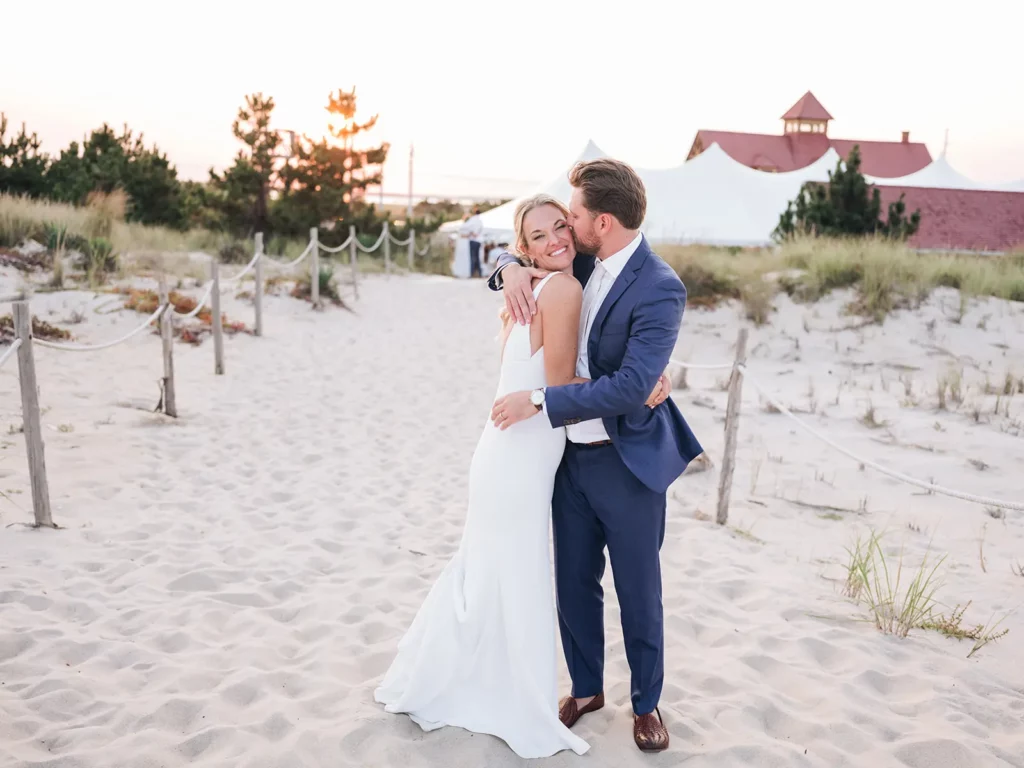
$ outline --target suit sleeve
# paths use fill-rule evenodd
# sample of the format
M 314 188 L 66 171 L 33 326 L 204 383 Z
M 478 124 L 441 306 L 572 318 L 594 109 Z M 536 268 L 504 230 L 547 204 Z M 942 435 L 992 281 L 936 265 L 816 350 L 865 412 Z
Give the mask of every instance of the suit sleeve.
M 667 366 L 676 343 L 685 307 L 686 292 L 682 283 L 664 280 L 649 291 L 651 295 L 635 307 L 622 365 L 616 372 L 589 382 L 546 388 L 545 400 L 547 414 L 552 427 L 560 427 L 592 419 L 614 417 L 632 412 L 643 406 Z
M 518 259 L 514 256 L 506 251 L 499 256 L 495 269 L 488 280 L 488 286 L 491 290 L 498 291 L 502 290 L 503 286 L 503 282 L 500 275 L 501 271 L 507 266 L 513 263 L 519 263 Z

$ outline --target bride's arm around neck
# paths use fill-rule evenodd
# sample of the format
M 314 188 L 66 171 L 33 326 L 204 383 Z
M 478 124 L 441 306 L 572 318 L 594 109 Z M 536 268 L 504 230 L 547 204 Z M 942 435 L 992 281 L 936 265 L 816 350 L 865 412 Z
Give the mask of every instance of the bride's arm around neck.
M 541 317 L 542 345 L 544 349 L 545 377 L 548 386 L 559 386 L 570 383 L 575 377 L 578 354 L 578 337 L 582 297 L 582 286 L 572 275 L 557 275 L 552 277 L 538 299 L 538 313 Z

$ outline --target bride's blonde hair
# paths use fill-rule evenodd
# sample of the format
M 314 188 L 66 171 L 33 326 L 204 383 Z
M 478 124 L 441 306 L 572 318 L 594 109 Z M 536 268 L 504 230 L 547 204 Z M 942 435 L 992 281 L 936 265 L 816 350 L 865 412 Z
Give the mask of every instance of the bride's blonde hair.
M 528 255 L 527 235 L 524 229 L 525 216 L 537 208 L 547 205 L 551 205 L 557 209 L 568 219 L 570 212 L 567 206 L 561 201 L 549 194 L 539 193 L 523 200 L 516 206 L 513 217 L 515 237 L 515 242 L 507 249 L 523 266 L 534 267 L 535 263 Z M 503 327 L 512 317 L 503 305 L 499 313 Z
M 535 266 L 533 260 L 527 255 L 528 251 L 527 237 L 523 227 L 526 215 L 537 208 L 547 205 L 551 205 L 557 209 L 568 219 L 570 212 L 567 206 L 556 198 L 548 194 L 541 193 L 522 200 L 516 207 L 513 218 L 515 235 L 515 243 L 509 250 L 522 263 L 526 266 Z

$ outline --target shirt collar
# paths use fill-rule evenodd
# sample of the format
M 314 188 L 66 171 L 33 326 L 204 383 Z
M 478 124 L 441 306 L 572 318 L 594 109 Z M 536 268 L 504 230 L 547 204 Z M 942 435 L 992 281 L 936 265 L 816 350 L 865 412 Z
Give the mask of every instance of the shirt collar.
M 624 248 L 614 254 L 603 260 L 598 260 L 598 263 L 606 269 L 613 279 L 618 277 L 631 257 L 635 252 L 641 243 L 642 239 L 642 233 L 638 233 L 636 237 Z

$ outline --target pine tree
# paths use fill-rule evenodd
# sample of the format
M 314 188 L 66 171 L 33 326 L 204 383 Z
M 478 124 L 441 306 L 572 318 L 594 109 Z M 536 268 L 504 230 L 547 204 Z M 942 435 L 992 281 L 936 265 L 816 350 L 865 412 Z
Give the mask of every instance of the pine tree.
M 357 147 L 357 138 L 374 128 L 378 119 L 376 115 L 363 122 L 357 122 L 357 101 L 354 87 L 350 92 L 340 89 L 328 95 L 327 112 L 335 119 L 328 125 L 332 139 L 313 140 L 305 135 L 295 142 L 293 155 L 279 171 L 281 196 L 274 202 L 272 219 L 276 232 L 302 235 L 310 227 L 328 223 L 344 224 L 340 237 L 347 237 L 347 225 L 355 223 L 364 228 L 367 219 L 377 219 L 373 207 L 361 205 L 367 187 L 382 183 L 381 171 L 389 149 L 388 143 L 367 147 Z M 355 220 L 358 211 L 361 220 Z
M 157 147 L 146 148 L 143 134 L 136 135 L 125 125 L 119 135 L 107 123 L 98 128 L 81 143 L 73 142 L 48 167 L 46 173 L 46 197 L 78 205 L 85 204 L 91 192 L 111 193 L 116 189 L 123 189 L 129 200 L 128 220 L 148 224 L 161 224 L 177 227 L 185 226 L 181 205 L 181 184 L 177 177 L 177 170 Z
M 380 184 L 382 180 L 381 172 L 390 146 L 386 143 L 376 147 L 359 151 L 355 149 L 355 139 L 361 134 L 372 129 L 376 124 L 379 116 L 375 115 L 363 123 L 356 122 L 357 105 L 356 90 L 354 86 L 350 91 L 339 89 L 329 95 L 326 109 L 329 114 L 345 121 L 337 127 L 333 122 L 329 124 L 329 129 L 333 137 L 340 141 L 346 153 L 345 181 L 349 188 L 350 195 L 357 191 L 364 192 L 368 186 Z
M 228 225 L 238 232 L 268 231 L 268 215 L 270 190 L 275 179 L 275 164 L 281 139 L 278 133 L 269 127 L 275 105 L 272 97 L 265 97 L 261 92 L 246 96 L 244 107 L 240 108 L 232 127 L 233 133 L 245 146 L 235 158 L 234 164 L 219 175 L 211 169 L 210 174 L 211 187 L 221 195 L 221 202 Z
M 0 192 L 28 195 L 34 197 L 44 196 L 46 190 L 45 175 L 50 159 L 40 151 L 42 144 L 35 133 L 28 134 L 24 122 L 19 133 L 8 142 L 6 138 L 8 123 L 6 115 L 0 112 Z
M 889 238 L 905 240 L 916 232 L 920 223 L 920 211 L 915 211 L 909 218 L 905 216 L 903 197 L 889 206 L 887 220 L 881 220 L 880 190 L 870 186 L 860 170 L 861 162 L 859 147 L 854 146 L 845 162 L 839 160 L 834 171 L 830 171 L 828 183 L 805 182 L 796 199 L 788 203 L 773 234 L 778 241 L 800 234 L 829 237 L 882 235 Z

